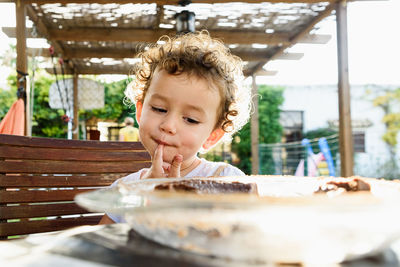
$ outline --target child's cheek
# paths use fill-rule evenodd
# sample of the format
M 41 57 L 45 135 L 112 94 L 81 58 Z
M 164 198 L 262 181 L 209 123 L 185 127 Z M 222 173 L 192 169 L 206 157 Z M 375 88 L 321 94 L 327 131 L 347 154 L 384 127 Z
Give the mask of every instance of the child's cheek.
M 202 139 L 204 139 L 201 135 L 199 131 L 191 131 L 189 132 L 184 133 L 186 134 L 181 135 L 181 142 L 182 146 L 189 147 L 197 146 L 195 145 L 198 143 L 202 143 Z

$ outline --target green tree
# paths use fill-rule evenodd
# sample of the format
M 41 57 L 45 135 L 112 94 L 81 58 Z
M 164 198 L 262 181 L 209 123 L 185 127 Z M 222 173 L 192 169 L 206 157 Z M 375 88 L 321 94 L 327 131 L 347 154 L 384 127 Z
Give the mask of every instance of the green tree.
M 17 96 L 16 92 L 17 92 L 16 88 L 12 88 L 9 90 L 1 89 L 0 87 L 0 121 L 4 118 L 12 104 L 17 100 Z
M 386 143 L 390 154 L 390 161 L 383 164 L 382 169 L 389 170 L 391 171 L 383 174 L 384 178 L 398 178 L 398 168 L 396 159 L 396 155 L 397 137 L 400 130 L 400 88 L 395 89 L 385 88 L 383 87 L 373 88 L 374 89 L 368 88 L 366 90 L 366 97 L 371 100 L 374 106 L 382 109 L 384 113 L 382 120 L 385 126 L 386 130 L 381 139 Z
M 126 79 L 120 81 L 109 83 L 104 83 L 105 91 L 105 106 L 100 109 L 89 110 L 85 111 L 81 111 L 80 116 L 82 119 L 86 120 L 90 119 L 94 117 L 99 118 L 104 120 L 108 120 L 122 122 L 126 116 L 134 117 L 135 113 L 135 106 L 126 99 L 125 100 L 124 92 L 129 81 Z
M 39 71 L 36 77 L 35 82 L 35 91 L 33 115 L 32 124 L 32 135 L 35 136 L 48 137 L 63 138 L 67 138 L 67 123 L 63 121 L 62 117 L 65 113 L 65 111 L 61 109 L 54 109 L 50 108 L 49 103 L 49 89 L 51 85 L 55 80 L 54 76 L 49 75 L 43 71 Z
M 386 131 L 382 137 L 383 141 L 388 145 L 390 153 L 394 158 L 397 141 L 397 136 L 400 130 L 400 111 L 399 107 L 400 103 L 400 88 L 395 89 L 381 88 L 375 89 L 373 90 L 369 88 L 366 91 L 367 97 L 371 100 L 374 106 L 379 107 L 383 110 L 384 114 L 382 121 L 386 127 Z
M 12 105 L 17 99 L 17 87 L 13 87 L 8 89 L 0 88 L 0 121 L 2 120 L 7 113 L 9 109 Z M 16 49 L 15 45 L 9 45 L 9 48 L 0 55 L 0 62 L 2 66 L 7 66 L 15 69 L 15 53 Z M 12 78 L 8 76 L 7 82 L 10 83 Z
M 264 85 L 258 87 L 259 101 L 259 143 L 273 143 L 280 142 L 283 129 L 279 122 L 280 114 L 280 107 L 284 101 L 283 94 L 283 87 L 275 87 Z M 238 156 L 239 160 L 235 165 L 247 174 L 251 174 L 251 134 L 250 123 L 247 123 L 240 131 L 233 136 L 232 147 L 232 151 Z M 263 164 L 262 168 L 266 168 L 263 172 L 269 171 L 268 169 L 273 168 L 272 155 L 267 156 Z
M 34 106 L 32 126 L 32 136 L 46 137 L 67 138 L 67 124 L 62 120 L 62 116 L 66 113 L 61 109 L 51 109 L 49 105 L 49 89 L 52 83 L 55 82 L 55 77 L 48 74 L 42 70 L 38 70 L 36 74 L 35 83 L 35 89 Z M 128 105 L 124 104 L 124 91 L 128 81 L 123 79 L 122 81 L 110 83 L 104 83 L 105 89 L 105 105 L 103 109 L 85 110 L 80 110 L 79 115 L 81 120 L 87 120 L 94 117 L 104 120 L 115 121 L 122 122 L 126 116 L 134 116 L 135 110 L 134 105 Z M 11 90 L 0 89 L 0 119 L 2 119 L 8 111 L 12 104 L 17 99 L 16 92 L 16 75 L 9 75 L 8 80 Z
M 9 43 L 9 48 L 0 55 L 0 59 L 1 63 L 3 66 L 7 66 L 13 69 L 17 68 L 16 67 L 16 45 L 10 44 Z
M 35 95 L 33 103 L 34 107 L 33 111 L 32 126 L 32 136 L 47 137 L 66 138 L 67 126 L 61 118 L 64 113 L 64 111 L 60 109 L 60 110 L 51 109 L 49 105 L 49 91 L 50 85 L 54 82 L 54 78 L 43 71 L 39 70 L 36 75 L 35 82 L 35 88 L 34 86 Z M 16 74 L 8 76 L 8 83 L 11 87 L 11 91 L 15 92 L 17 91 L 16 78 Z M 1 112 L 7 112 L 11 105 L 9 105 L 4 111 L 3 107 Z
M 49 107 L 48 100 L 49 96 L 48 93 L 50 85 L 54 82 L 54 77 L 49 75 L 43 70 L 37 69 L 35 76 L 35 88 L 34 86 L 35 96 L 33 102 L 34 106 L 32 122 L 32 136 L 51 137 L 57 137 L 64 138 L 66 137 L 67 127 L 65 123 L 61 120 L 61 116 L 65 113 L 61 110 L 54 110 Z M 3 118 L 10 108 L 12 104 L 17 98 L 16 94 L 17 90 L 16 79 L 17 81 L 16 73 L 10 75 L 7 79 L 10 89 L 10 90 L 0 89 L 0 119 Z M 12 69 L 16 69 L 16 49 L 15 45 L 10 45 L 9 49 L 0 56 L 0 60 L 4 66 L 8 66 Z M 31 68 L 31 63 L 27 65 Z M 28 72 L 32 72 L 30 68 Z

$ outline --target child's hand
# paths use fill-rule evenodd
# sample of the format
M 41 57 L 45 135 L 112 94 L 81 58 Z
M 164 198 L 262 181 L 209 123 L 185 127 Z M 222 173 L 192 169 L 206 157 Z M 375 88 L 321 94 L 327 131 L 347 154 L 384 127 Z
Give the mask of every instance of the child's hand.
M 181 177 L 180 172 L 181 165 L 183 161 L 183 156 L 179 154 L 177 155 L 175 155 L 171 165 L 169 171 L 168 177 Z
M 151 178 L 174 177 L 180 177 L 180 169 L 183 159 L 182 155 L 176 155 L 173 160 L 172 164 L 167 163 L 163 161 L 163 150 L 164 146 L 160 144 L 157 148 L 154 154 L 153 158 L 152 165 L 148 171 L 142 175 L 141 179 Z
M 154 155 L 152 159 L 152 164 L 149 170 L 146 171 L 141 177 L 141 179 L 154 178 L 158 178 L 167 177 L 166 172 L 169 168 L 169 164 L 164 164 L 163 159 L 163 145 L 158 145 L 154 153 Z

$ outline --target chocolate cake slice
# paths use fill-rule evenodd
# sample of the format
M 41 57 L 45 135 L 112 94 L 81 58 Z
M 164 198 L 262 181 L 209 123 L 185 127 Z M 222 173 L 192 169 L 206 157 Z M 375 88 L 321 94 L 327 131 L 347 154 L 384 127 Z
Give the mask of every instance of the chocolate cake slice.
M 339 178 L 337 179 L 331 179 L 333 180 L 327 182 L 320 186 L 319 186 L 318 190 L 315 191 L 315 193 L 326 193 L 326 192 L 342 190 L 346 192 L 370 191 L 371 189 L 370 185 L 366 182 L 361 179 L 357 178 Z
M 155 187 L 155 191 L 156 190 L 181 191 L 192 192 L 199 194 L 217 194 L 236 193 L 240 193 L 257 194 L 257 187 L 256 183 L 225 182 L 221 181 L 210 180 L 196 179 L 186 179 L 186 180 L 170 182 L 160 184 Z

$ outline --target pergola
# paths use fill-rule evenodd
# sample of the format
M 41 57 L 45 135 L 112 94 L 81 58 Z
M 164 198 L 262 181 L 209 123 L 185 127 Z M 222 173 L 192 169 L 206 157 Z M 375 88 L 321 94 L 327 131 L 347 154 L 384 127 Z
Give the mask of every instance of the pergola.
M 27 87 L 20 75 L 27 73 L 27 55 L 35 53 L 34 49 L 27 49 L 26 38 L 46 38 L 54 48 L 55 55 L 63 58 L 67 65 L 66 73 L 74 75 L 74 100 L 77 98 L 78 74 L 128 74 L 134 64 L 137 53 L 145 49 L 148 44 L 156 42 L 162 35 L 175 35 L 176 14 L 184 10 L 195 12 L 196 30 L 207 29 L 212 36 L 220 39 L 237 55 L 245 61 L 245 75 L 253 77 L 253 93 L 256 93 L 255 76 L 260 75 L 270 75 L 274 72 L 264 68 L 267 63 L 275 59 L 298 59 L 302 57 L 302 53 L 288 53 L 286 49 L 297 43 L 324 44 L 329 40 L 330 36 L 315 34 L 316 24 L 325 18 L 335 13 L 337 25 L 339 121 L 339 135 L 342 176 L 351 176 L 353 172 L 353 155 L 348 72 L 347 39 L 347 17 L 346 0 L 221 0 L 217 1 L 207 0 L 95 0 L 0 0 L 0 2 L 14 2 L 16 6 L 16 28 L 2 28 L 6 35 L 17 38 L 17 67 L 19 86 Z M 258 104 L 255 100 L 255 112 L 251 118 L 253 174 L 258 172 Z M 78 101 L 74 101 L 74 125 L 78 125 Z M 26 16 L 33 22 L 34 28 L 26 28 Z M 41 56 L 51 56 L 45 50 Z

